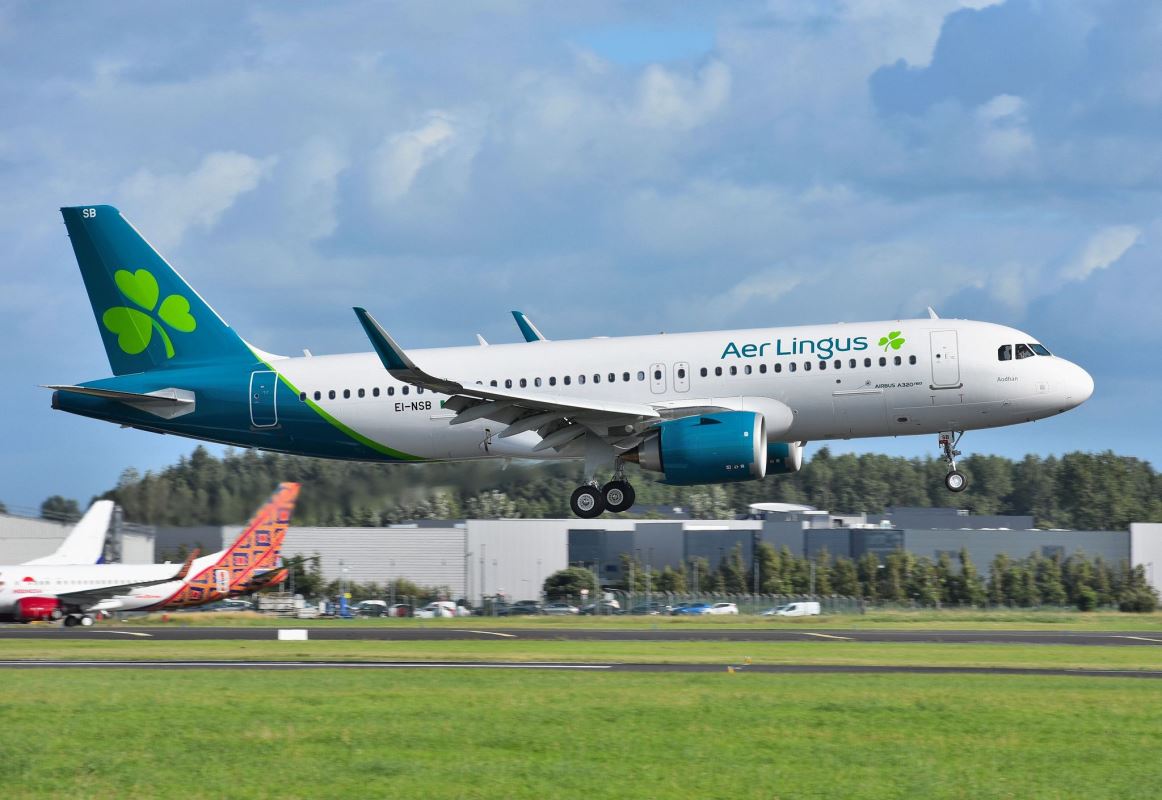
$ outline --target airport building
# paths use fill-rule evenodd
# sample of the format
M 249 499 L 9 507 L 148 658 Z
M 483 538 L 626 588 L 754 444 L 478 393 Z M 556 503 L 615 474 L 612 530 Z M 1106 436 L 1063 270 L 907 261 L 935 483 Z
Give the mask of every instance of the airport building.
M 999 552 L 1018 559 L 1033 554 L 1067 557 L 1077 551 L 1115 563 L 1125 560 L 1144 566 L 1150 582 L 1162 592 L 1162 523 L 1136 523 L 1127 531 L 1037 530 L 1029 516 L 974 516 L 953 508 L 888 508 L 884 514 L 836 514 L 803 507 L 758 503 L 745 520 L 536 519 L 425 521 L 380 528 L 292 527 L 287 534 L 283 556 L 318 556 L 324 579 L 384 585 L 400 577 L 426 587 L 445 587 L 449 596 L 479 603 L 483 595 L 503 594 L 516 599 L 535 599 L 547 575 L 574 564 L 593 568 L 604 585 L 622 582 L 622 554 L 628 554 L 650 569 L 676 568 L 702 558 L 712 569 L 737 550 L 749 573 L 756 547 L 762 542 L 799 556 L 818 557 L 822 552 L 855 560 L 870 552 L 882 558 L 892 551 L 904 550 L 936 560 L 946 553 L 955 562 L 962 546 L 982 572 Z M 108 560 L 135 564 L 177 559 L 195 547 L 207 554 L 228 545 L 240 533 L 241 525 L 157 529 L 118 523 L 111 529 Z M 69 525 L 0 515 L 0 563 L 19 563 L 52 552 L 68 533 Z

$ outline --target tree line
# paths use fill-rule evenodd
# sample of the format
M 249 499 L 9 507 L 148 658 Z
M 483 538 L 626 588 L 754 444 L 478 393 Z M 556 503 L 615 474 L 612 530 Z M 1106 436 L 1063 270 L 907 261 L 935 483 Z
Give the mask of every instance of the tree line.
M 407 520 L 435 518 L 569 517 L 568 497 L 582 479 L 579 463 L 510 464 L 506 469 L 489 462 L 412 465 L 388 465 L 316 459 L 248 450 L 227 452 L 219 459 L 200 446 L 176 464 L 155 473 L 128 469 L 104 496 L 120 503 L 128 521 L 160 525 L 215 525 L 243 523 L 280 481 L 292 480 L 304 484 L 295 517 L 297 524 L 328 526 L 381 526 Z M 943 487 L 944 464 L 936 458 L 906 458 L 874 454 L 836 455 L 822 446 L 798 473 L 734 484 L 681 487 L 664 485 L 656 474 L 634 469 L 633 480 L 640 508 L 687 508 L 695 518 L 729 518 L 745 512 L 751 502 L 805 503 L 825 510 L 881 512 L 888 506 L 957 506 L 973 513 L 1032 515 L 1042 528 L 1125 529 L 1132 521 L 1162 521 L 1162 478 L 1147 461 L 1111 453 L 1070 453 L 1060 457 L 1028 455 L 1018 461 L 991 455 L 970 456 L 957 462 L 972 482 L 965 493 L 951 496 Z M 45 501 L 45 514 L 79 513 L 76 502 L 56 496 Z

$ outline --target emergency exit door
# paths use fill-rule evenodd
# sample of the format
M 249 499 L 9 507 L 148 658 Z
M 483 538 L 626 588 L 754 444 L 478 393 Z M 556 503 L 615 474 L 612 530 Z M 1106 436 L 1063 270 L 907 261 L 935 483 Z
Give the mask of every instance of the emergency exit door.
M 954 329 L 943 331 L 934 331 L 930 333 L 932 364 L 932 388 L 955 388 L 961 385 L 959 366 L 957 333 Z

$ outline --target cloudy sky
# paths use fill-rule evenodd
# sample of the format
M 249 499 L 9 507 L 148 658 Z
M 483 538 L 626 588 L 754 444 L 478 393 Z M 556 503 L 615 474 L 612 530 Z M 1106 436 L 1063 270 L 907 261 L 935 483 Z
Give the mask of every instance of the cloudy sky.
M 81 500 L 112 486 L 124 468 L 157 469 L 195 445 L 50 411 L 46 385 L 104 377 L 109 369 L 57 208 L 65 204 L 116 204 L 245 338 L 270 352 L 367 350 L 350 306 L 366 305 L 408 347 L 516 340 L 508 309 L 523 308 L 551 338 L 921 316 L 928 304 L 944 315 L 1011 323 L 1088 368 L 1098 384 L 1090 403 L 1056 420 L 966 436 L 965 451 L 1019 455 L 1108 448 L 1159 462 L 1162 133 L 1162 5 L 1154 2 L 917 2 L 537 3 L 502 0 L 468 4 L 157 2 L 70 5 L 21 1 L 0 6 L 0 328 L 4 335 L 0 501 L 30 509 L 55 492 Z M 913 455 L 936 453 L 925 437 L 853 443 L 852 447 Z

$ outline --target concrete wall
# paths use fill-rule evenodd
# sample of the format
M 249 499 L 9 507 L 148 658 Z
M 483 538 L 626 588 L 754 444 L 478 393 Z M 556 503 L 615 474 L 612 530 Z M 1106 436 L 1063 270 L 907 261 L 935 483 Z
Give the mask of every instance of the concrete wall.
M 72 529 L 72 525 L 36 519 L 4 515 L 0 515 L 0 564 L 19 564 L 51 554 L 58 548 Z
M 903 538 L 903 547 L 918 556 L 926 556 L 936 561 L 942 552 L 948 552 L 955 564 L 961 546 L 966 548 L 972 561 L 983 573 L 996 555 L 1003 553 L 1014 558 L 1024 558 L 1033 553 L 1047 557 L 1060 553 L 1063 558 L 1082 550 L 1090 558 L 1098 556 L 1113 564 L 1130 557 L 1130 536 L 1128 532 L 1102 531 L 1068 531 L 920 530 L 906 529 Z
M 1162 523 L 1132 523 L 1130 529 L 1130 547 L 1133 565 L 1144 565 L 1147 578 L 1156 590 L 1162 593 Z
M 568 566 L 568 529 L 572 527 L 587 528 L 570 520 L 469 520 L 467 524 L 466 548 L 469 562 L 473 565 L 468 596 L 474 604 L 480 601 L 481 594 L 492 595 L 502 593 L 513 600 L 538 599 L 545 577 Z

